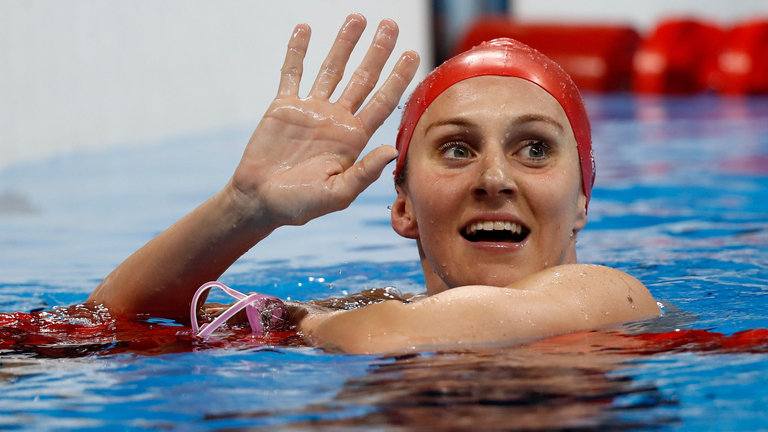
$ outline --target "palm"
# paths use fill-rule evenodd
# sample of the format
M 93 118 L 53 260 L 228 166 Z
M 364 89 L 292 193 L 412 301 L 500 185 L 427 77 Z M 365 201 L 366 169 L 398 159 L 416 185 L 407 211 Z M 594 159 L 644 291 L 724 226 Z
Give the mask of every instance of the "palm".
M 261 197 L 263 204 L 271 209 L 273 218 L 284 219 L 286 223 L 301 224 L 318 215 L 346 207 L 350 201 L 343 196 L 346 191 L 339 175 L 345 172 L 353 164 L 368 141 L 369 137 L 359 120 L 347 111 L 324 100 L 291 98 L 275 100 L 257 128 L 235 175 L 235 182 L 239 190 Z

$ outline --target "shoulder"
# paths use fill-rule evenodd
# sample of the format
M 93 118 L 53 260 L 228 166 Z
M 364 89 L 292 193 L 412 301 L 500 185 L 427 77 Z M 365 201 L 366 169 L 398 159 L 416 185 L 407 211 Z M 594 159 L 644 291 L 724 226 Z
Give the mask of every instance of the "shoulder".
M 615 318 L 625 321 L 658 315 L 660 311 L 655 299 L 645 285 L 639 280 L 623 271 L 606 266 L 589 264 L 567 264 L 546 269 L 529 276 L 507 288 L 539 292 L 546 292 L 562 301 L 569 301 L 592 310 L 609 314 L 616 314 Z
M 443 322 L 446 327 L 453 325 L 452 320 L 470 328 L 492 329 L 496 334 L 514 337 L 531 337 L 593 328 L 659 316 L 660 310 L 655 299 L 642 282 L 622 271 L 605 266 L 584 264 L 572 264 L 548 268 L 528 276 L 507 287 L 479 286 L 469 286 L 453 288 L 422 300 L 424 310 L 440 311 L 429 318 L 435 322 Z M 450 316 L 441 312 L 452 310 Z
M 551 289 L 559 286 L 565 289 L 576 287 L 581 287 L 595 290 L 606 289 L 625 288 L 642 292 L 649 292 L 644 284 L 632 276 L 620 270 L 606 266 L 590 264 L 566 264 L 545 269 L 524 278 L 509 287 L 511 288 L 526 289 Z

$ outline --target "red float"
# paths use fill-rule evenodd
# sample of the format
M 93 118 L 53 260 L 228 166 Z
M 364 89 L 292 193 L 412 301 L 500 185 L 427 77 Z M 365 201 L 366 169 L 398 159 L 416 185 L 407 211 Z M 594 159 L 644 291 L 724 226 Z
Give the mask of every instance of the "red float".
M 728 94 L 763 94 L 768 93 L 768 19 L 745 22 L 735 26 L 726 33 L 724 47 L 718 54 L 716 64 L 710 76 L 710 84 L 719 91 Z
M 699 92 L 710 88 L 711 74 L 715 68 L 719 52 L 722 48 L 723 30 L 715 25 L 691 19 L 675 19 L 661 22 L 643 42 L 635 56 L 632 71 L 632 87 L 636 92 L 647 93 L 682 94 Z

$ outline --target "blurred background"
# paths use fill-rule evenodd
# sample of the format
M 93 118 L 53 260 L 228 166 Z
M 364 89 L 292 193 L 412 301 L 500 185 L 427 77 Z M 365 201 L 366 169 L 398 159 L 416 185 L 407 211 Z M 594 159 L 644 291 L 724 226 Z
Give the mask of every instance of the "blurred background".
M 647 93 L 684 93 L 708 91 L 744 94 L 768 92 L 766 61 L 768 3 L 763 0 L 645 0 L 641 2 L 541 0 L 431 0 L 393 0 L 382 2 L 293 0 L 289 2 L 226 0 L 113 1 L 73 0 L 64 2 L 39 0 L 0 0 L 0 168 L 78 149 L 101 149 L 195 136 L 235 127 L 254 127 L 275 92 L 286 43 L 295 23 L 307 22 L 314 30 L 306 65 L 306 77 L 313 77 L 345 16 L 352 11 L 365 14 L 372 29 L 381 18 L 393 18 L 400 24 L 401 36 L 397 50 L 416 49 L 422 56 L 421 76 L 456 50 L 492 36 L 513 36 L 535 46 L 565 66 L 585 91 L 637 91 Z M 353 63 L 362 58 L 362 49 L 356 52 Z M 362 42 L 370 41 L 370 28 Z

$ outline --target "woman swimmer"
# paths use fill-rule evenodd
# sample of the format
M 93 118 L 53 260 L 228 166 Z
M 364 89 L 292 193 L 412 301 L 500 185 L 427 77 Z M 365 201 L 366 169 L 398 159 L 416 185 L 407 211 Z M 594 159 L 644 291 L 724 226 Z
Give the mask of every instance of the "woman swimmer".
M 197 287 L 220 276 L 235 260 L 281 225 L 297 225 L 347 206 L 380 175 L 387 163 L 397 157 L 396 196 L 390 221 L 397 234 L 416 240 L 429 296 L 410 302 L 391 300 L 341 312 L 293 305 L 289 320 L 312 345 L 352 352 L 386 352 L 439 345 L 489 343 L 568 332 L 656 316 L 660 310 L 644 285 L 625 273 L 604 266 L 576 264 L 575 237 L 585 225 L 594 172 L 588 119 L 579 92 L 563 70 L 540 53 L 512 40 L 498 40 L 475 48 L 440 65 L 419 85 L 405 107 L 396 147 L 380 146 L 355 162 L 372 134 L 393 111 L 418 67 L 418 55 L 404 52 L 386 80 L 363 107 L 394 47 L 398 31 L 395 22 L 382 20 L 366 55 L 335 103 L 328 100 L 341 79 L 350 54 L 365 28 L 365 18 L 357 14 L 347 17 L 306 99 L 297 96 L 311 29 L 305 25 L 297 25 L 289 43 L 277 95 L 251 137 L 236 171 L 224 189 L 137 251 L 108 276 L 90 296 L 89 303 L 105 305 L 113 314 L 127 316 L 142 314 L 184 320 Z

